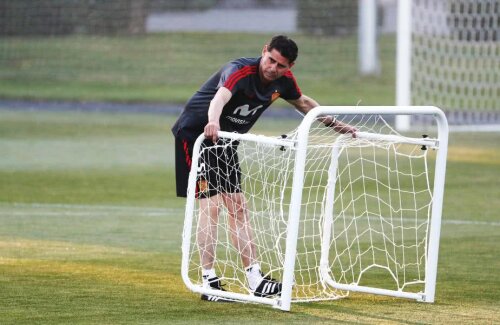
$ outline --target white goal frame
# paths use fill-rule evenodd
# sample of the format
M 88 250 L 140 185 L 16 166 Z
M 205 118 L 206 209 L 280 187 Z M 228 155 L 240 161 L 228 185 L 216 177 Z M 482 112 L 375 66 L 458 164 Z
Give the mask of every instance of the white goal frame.
M 425 287 L 424 292 L 414 293 L 401 290 L 392 290 L 348 284 L 337 283 L 328 275 L 328 244 L 331 234 L 328 217 L 324 220 L 320 266 L 322 280 L 330 286 L 341 290 L 352 291 L 406 298 L 429 303 L 434 302 L 435 294 L 440 233 L 448 141 L 448 125 L 445 115 L 439 108 L 430 106 L 374 106 L 370 107 L 352 106 L 320 106 L 312 110 L 304 117 L 297 130 L 297 138 L 293 140 L 274 138 L 260 135 L 219 132 L 219 137 L 235 140 L 245 140 L 265 143 L 285 147 L 291 147 L 295 148 L 293 183 L 287 224 L 285 257 L 283 265 L 282 292 L 279 298 L 266 298 L 240 293 L 208 289 L 192 282 L 189 276 L 189 262 L 193 224 L 197 167 L 201 144 L 205 138 L 203 134 L 196 141 L 193 149 L 192 168 L 190 173 L 183 234 L 181 274 L 186 286 L 193 292 L 223 297 L 235 300 L 267 304 L 285 311 L 289 311 L 291 307 L 300 213 L 302 198 L 302 185 L 304 181 L 304 169 L 308 144 L 308 134 L 312 124 L 322 115 L 350 116 L 357 115 L 425 115 L 434 118 L 437 128 L 437 135 L 435 139 L 418 138 L 390 135 L 382 135 L 364 132 L 357 132 L 358 138 L 369 138 L 381 140 L 385 137 L 389 140 L 398 143 L 410 143 L 439 149 L 436 154 L 431 213 L 426 251 L 425 276 Z M 334 175 L 336 166 L 334 158 L 328 174 Z M 335 187 L 334 180 L 329 182 L 328 190 L 331 194 Z M 338 153 L 338 146 L 334 145 L 332 150 L 333 159 Z M 325 207 L 326 212 L 333 210 L 333 201 Z

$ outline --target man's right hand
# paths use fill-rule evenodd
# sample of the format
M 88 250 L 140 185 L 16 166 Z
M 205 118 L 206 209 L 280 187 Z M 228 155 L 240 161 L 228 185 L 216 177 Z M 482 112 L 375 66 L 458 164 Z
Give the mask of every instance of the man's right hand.
M 216 143 L 218 139 L 218 131 L 220 131 L 220 128 L 219 123 L 215 122 L 208 122 L 204 129 L 204 134 L 206 138 L 211 139 L 212 139 L 213 142 Z

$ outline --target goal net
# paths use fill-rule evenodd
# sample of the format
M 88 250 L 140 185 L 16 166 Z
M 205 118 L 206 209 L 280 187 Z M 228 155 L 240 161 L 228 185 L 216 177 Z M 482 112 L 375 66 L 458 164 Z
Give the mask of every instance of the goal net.
M 500 55 L 500 1 L 496 0 L 413 0 L 411 10 L 411 105 L 435 105 L 446 111 L 450 124 L 461 125 L 476 125 L 493 124 L 500 125 L 500 84 L 498 59 Z
M 229 147 L 237 147 L 236 157 L 219 157 L 238 164 L 241 171 L 240 187 L 246 200 L 246 206 L 253 231 L 253 241 L 257 249 L 257 259 L 264 274 L 283 281 L 282 297 L 268 298 L 253 297 L 247 283 L 240 257 L 241 253 L 231 239 L 235 234 L 227 207 L 221 200 L 217 203 L 220 213 L 217 229 L 215 256 L 215 269 L 228 292 L 210 292 L 237 300 L 268 303 L 287 310 L 287 299 L 296 302 L 336 299 L 347 296 L 350 291 L 357 291 L 392 295 L 420 300 L 425 300 L 429 261 L 429 246 L 431 218 L 437 218 L 437 236 L 439 236 L 439 216 L 431 215 L 440 210 L 442 187 L 436 194 L 432 188 L 436 170 L 432 163 L 436 158 L 436 152 L 442 150 L 446 156 L 446 139 L 438 139 L 442 134 L 424 138 L 403 136 L 394 130 L 384 116 L 375 113 L 343 115 L 343 121 L 358 128 L 357 137 L 338 133 L 318 122 L 309 114 L 297 129 L 283 136 L 273 137 L 248 134 L 244 135 L 221 132 L 221 138 L 216 145 L 206 145 L 202 135 L 195 146 L 186 213 L 183 248 L 183 278 L 190 289 L 202 293 L 200 256 L 204 253 L 197 244 L 197 236 L 200 231 L 200 208 L 196 193 L 196 181 L 203 164 L 206 169 L 209 162 L 203 158 Z M 444 165 L 438 176 L 444 180 Z M 209 182 L 219 182 L 222 178 L 214 177 Z M 326 107 L 333 113 L 340 111 Z M 211 169 L 220 169 L 216 163 Z M 228 171 L 220 171 L 222 176 Z

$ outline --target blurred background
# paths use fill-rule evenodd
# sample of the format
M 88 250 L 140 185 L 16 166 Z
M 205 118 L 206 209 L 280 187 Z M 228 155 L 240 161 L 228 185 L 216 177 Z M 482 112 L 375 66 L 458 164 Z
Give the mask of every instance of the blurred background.
M 301 50 L 296 69 L 296 75 L 304 92 L 313 96 L 325 104 L 342 104 L 355 105 L 360 99 L 366 104 L 394 104 L 394 61 L 395 57 L 394 38 L 394 1 L 390 1 L 379 8 L 388 18 L 384 20 L 381 49 L 384 67 L 373 71 L 374 77 L 363 78 L 357 71 L 357 34 L 358 7 L 355 1 L 325 1 L 263 0 L 248 1 L 214 0 L 118 0 L 98 1 L 23 0 L 19 1 L 2 1 L 0 60 L 1 98 L 42 100 L 98 101 L 183 104 L 209 76 L 228 60 L 242 56 L 253 57 L 259 56 L 263 46 L 274 34 L 285 33 L 295 38 Z
M 101 103 L 101 107 L 178 110 L 208 77 L 227 61 L 241 56 L 258 57 L 263 46 L 273 35 L 282 33 L 293 37 L 299 45 L 299 56 L 294 72 L 303 91 L 325 105 L 392 105 L 397 104 L 436 105 L 446 110 L 452 124 L 500 124 L 500 104 L 499 1 L 478 0 L 411 1 L 411 15 L 401 18 L 402 24 L 398 27 L 398 0 L 390 0 L 141 0 L 0 0 L 0 95 L 3 105 L 22 105 L 20 100 L 41 103 L 46 101 L 71 102 L 67 107 L 93 107 L 89 102 Z M 396 52 L 403 39 L 411 42 L 407 56 L 400 65 L 408 70 L 397 77 Z M 411 82 L 411 91 L 401 99 L 396 93 L 397 86 L 405 87 Z M 407 20 L 410 30 L 397 41 L 396 32 L 404 27 Z

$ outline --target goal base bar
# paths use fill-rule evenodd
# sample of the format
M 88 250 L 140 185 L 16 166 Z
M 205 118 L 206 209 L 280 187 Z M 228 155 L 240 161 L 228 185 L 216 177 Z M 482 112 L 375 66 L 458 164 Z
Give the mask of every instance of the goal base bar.
M 214 296 L 225 298 L 233 300 L 240 302 L 248 302 L 259 303 L 263 304 L 270 305 L 276 308 L 280 308 L 280 299 L 272 298 L 267 298 L 254 296 L 250 294 L 237 293 L 233 292 L 217 290 L 206 288 L 200 285 L 192 285 L 192 283 L 189 287 L 190 290 L 196 293 Z
M 330 286 L 337 289 L 346 291 L 372 294 L 390 296 L 399 298 L 403 298 L 412 299 L 421 302 L 427 302 L 431 303 L 434 301 L 429 301 L 425 299 L 425 294 L 421 293 L 415 293 L 384 289 L 362 286 L 357 285 L 353 284 L 343 284 L 337 283 L 331 280 L 326 280 L 326 283 Z

